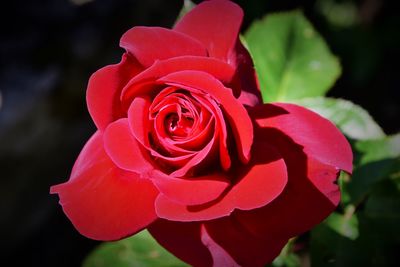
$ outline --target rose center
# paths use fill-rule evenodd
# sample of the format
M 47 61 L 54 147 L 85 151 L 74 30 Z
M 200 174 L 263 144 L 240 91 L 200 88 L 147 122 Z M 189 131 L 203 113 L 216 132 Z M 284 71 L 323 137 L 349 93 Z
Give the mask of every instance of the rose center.
M 213 107 L 208 98 L 201 92 L 194 90 L 187 90 L 171 86 L 163 89 L 156 95 L 155 95 L 149 108 L 149 125 L 153 125 L 148 134 L 150 144 L 161 156 L 157 158 L 162 162 L 169 162 L 164 167 L 170 171 L 182 166 L 195 157 L 198 151 L 205 149 L 209 152 L 213 140 L 213 136 L 215 129 L 215 119 L 212 112 Z M 177 157 L 177 159 L 171 160 L 167 160 L 171 157 Z
M 172 137 L 183 137 L 187 136 L 190 132 L 192 128 L 194 121 L 194 119 L 190 116 L 184 115 L 186 114 L 181 114 L 181 116 L 175 113 L 168 115 L 165 121 L 165 127 L 167 130 L 168 134 Z

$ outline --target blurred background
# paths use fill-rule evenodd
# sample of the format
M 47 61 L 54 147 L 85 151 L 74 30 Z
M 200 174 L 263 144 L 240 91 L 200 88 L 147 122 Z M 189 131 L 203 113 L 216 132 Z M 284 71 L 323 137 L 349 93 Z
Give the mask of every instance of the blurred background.
M 1 170 L 0 189 L 0 249 L 3 261 L 15 266 L 79 266 L 84 258 L 98 243 L 80 236 L 62 212 L 57 196 L 49 195 L 50 186 L 67 180 L 72 166 L 83 145 L 95 130 L 87 111 L 85 103 L 85 93 L 88 80 L 92 73 L 103 66 L 118 62 L 123 51 L 118 46 L 120 36 L 131 27 L 138 25 L 171 27 L 182 6 L 182 1 L 140 0 L 15 0 L 2 2 L 0 12 L 0 163 Z M 246 0 L 236 2 L 244 8 L 245 18 L 242 30 L 246 29 L 254 19 L 260 19 L 265 13 L 301 8 L 307 17 L 326 40 L 331 49 L 342 61 L 343 74 L 328 95 L 350 100 L 367 109 L 388 135 L 399 132 L 400 104 L 400 17 L 394 1 L 374 0 L 328 0 L 306 1 L 282 0 Z

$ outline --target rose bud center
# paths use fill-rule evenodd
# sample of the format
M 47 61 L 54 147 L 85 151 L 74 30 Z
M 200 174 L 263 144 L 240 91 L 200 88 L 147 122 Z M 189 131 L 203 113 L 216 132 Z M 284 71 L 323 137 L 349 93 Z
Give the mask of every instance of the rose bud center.
M 154 159 L 166 173 L 173 173 L 175 175 L 180 176 L 196 169 L 202 169 L 209 165 L 217 158 L 219 154 L 221 127 L 225 127 L 223 115 L 216 101 L 209 95 L 199 90 L 194 89 L 188 90 L 173 86 L 166 86 L 154 96 L 148 110 L 148 115 L 149 122 L 148 137 Z
M 190 132 L 193 125 L 194 120 L 192 116 L 183 114 L 180 115 L 176 113 L 172 113 L 167 116 L 167 118 L 165 122 L 165 127 L 171 138 L 171 139 L 175 139 L 181 137 L 186 137 Z

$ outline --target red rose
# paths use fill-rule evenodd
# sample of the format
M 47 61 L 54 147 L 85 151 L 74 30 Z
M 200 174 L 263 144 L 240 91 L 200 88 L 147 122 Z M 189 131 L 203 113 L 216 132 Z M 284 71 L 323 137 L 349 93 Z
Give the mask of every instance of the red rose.
M 156 27 L 134 27 L 122 36 L 120 44 L 126 51 L 119 64 L 108 66 L 94 73 L 90 79 L 87 92 L 88 109 L 98 129 L 82 150 L 73 168 L 69 182 L 51 187 L 51 192 L 58 194 L 64 211 L 79 232 L 90 238 L 101 240 L 116 240 L 133 234 L 147 227 L 158 242 L 181 259 L 195 266 L 261 266 L 275 258 L 289 238 L 308 230 L 331 213 L 339 202 L 340 194 L 335 182 L 340 170 L 352 171 L 352 154 L 348 142 L 333 124 L 313 112 L 292 104 L 263 104 L 258 90 L 251 59 L 239 40 L 238 36 L 243 14 L 239 6 L 228 1 L 208 1 L 200 4 L 184 17 L 172 30 Z

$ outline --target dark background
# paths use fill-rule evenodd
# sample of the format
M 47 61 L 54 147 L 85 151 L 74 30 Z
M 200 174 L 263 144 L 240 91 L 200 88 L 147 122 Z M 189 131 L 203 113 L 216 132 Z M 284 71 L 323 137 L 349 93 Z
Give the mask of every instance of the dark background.
M 67 180 L 71 168 L 78 153 L 95 128 L 87 112 L 85 102 L 85 92 L 88 79 L 93 72 L 105 65 L 118 62 L 123 50 L 118 47 L 120 36 L 132 26 L 139 25 L 171 27 L 180 9 L 182 1 L 140 0 L 93 0 L 85 4 L 83 0 L 57 0 L 13 1 L 2 1 L 0 9 L 0 90 L 1 97 L 0 112 L 0 249 L 4 263 L 10 262 L 12 266 L 79 266 L 83 258 L 97 243 L 79 235 L 62 212 L 57 196 L 49 195 L 50 186 Z M 254 20 L 269 12 L 301 8 L 326 40 L 334 53 L 341 58 L 344 73 L 328 95 L 351 100 L 367 109 L 388 135 L 399 131 L 400 67 L 400 18 L 393 2 L 379 0 L 343 1 L 243 0 L 238 2 L 246 12 L 243 30 Z

